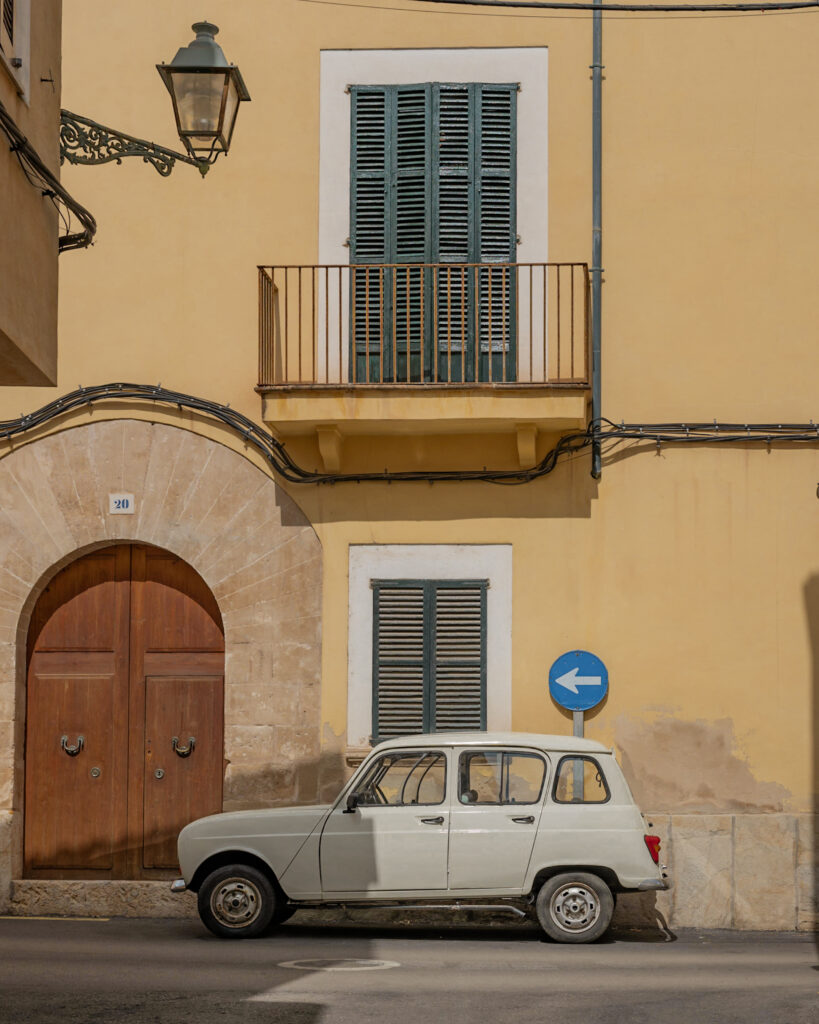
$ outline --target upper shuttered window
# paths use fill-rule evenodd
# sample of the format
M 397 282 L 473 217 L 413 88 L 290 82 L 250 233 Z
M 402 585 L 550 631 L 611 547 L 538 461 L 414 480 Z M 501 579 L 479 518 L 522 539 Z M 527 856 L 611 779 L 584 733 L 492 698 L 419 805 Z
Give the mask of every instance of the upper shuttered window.
M 515 255 L 516 84 L 427 84 L 399 86 L 352 86 L 351 237 L 351 263 L 454 262 L 511 262 Z
M 383 271 L 376 268 L 354 271 L 354 333 L 357 359 L 354 380 L 368 382 L 385 378 L 410 381 L 452 379 L 485 379 L 490 353 L 497 359 L 510 348 L 514 280 L 509 269 L 474 269 L 471 264 L 513 264 L 516 252 L 516 84 L 426 84 L 394 86 L 352 86 L 350 264 L 445 264 L 433 274 L 409 267 Z M 436 366 L 446 350 L 446 367 Z M 502 379 L 500 364 L 495 378 Z
M 373 736 L 378 740 L 414 733 L 486 729 L 486 580 L 394 580 L 374 582 L 373 692 Z

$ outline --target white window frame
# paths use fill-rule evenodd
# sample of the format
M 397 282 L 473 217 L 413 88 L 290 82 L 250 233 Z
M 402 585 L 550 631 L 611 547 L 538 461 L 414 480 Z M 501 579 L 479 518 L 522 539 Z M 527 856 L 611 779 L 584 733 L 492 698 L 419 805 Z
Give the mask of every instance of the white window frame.
M 347 745 L 351 748 L 369 747 L 372 730 L 373 667 L 373 600 L 371 582 L 377 579 L 412 579 L 441 580 L 488 579 L 489 585 L 487 595 L 487 730 L 506 731 L 511 728 L 512 638 L 512 545 L 500 544 L 478 545 L 425 545 L 402 544 L 398 545 L 349 545 L 348 655 Z

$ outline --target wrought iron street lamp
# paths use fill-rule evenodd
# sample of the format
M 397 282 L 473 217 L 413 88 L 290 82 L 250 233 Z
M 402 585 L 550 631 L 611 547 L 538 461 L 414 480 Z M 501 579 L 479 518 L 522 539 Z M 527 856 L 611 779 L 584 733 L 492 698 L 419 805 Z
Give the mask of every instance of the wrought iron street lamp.
M 149 163 L 164 177 L 170 174 L 176 161 L 196 166 L 204 176 L 219 154 L 229 150 L 240 102 L 248 101 L 250 97 L 238 68 L 227 61 L 221 48 L 216 42 L 217 26 L 203 20 L 193 25 L 196 37 L 192 43 L 180 49 L 170 64 L 160 64 L 156 66 L 171 95 L 179 135 L 187 151 L 187 155 L 129 135 L 66 110 L 61 111 L 60 142 L 61 161 L 87 165 L 121 161 L 124 157 L 137 156 Z
M 211 164 L 220 153 L 228 153 L 240 101 L 248 101 L 250 97 L 238 68 L 227 62 L 221 48 L 214 40 L 219 28 L 204 20 L 191 26 L 196 33 L 195 41 L 179 50 L 170 65 L 160 64 L 157 69 L 172 98 L 178 133 L 191 157 Z

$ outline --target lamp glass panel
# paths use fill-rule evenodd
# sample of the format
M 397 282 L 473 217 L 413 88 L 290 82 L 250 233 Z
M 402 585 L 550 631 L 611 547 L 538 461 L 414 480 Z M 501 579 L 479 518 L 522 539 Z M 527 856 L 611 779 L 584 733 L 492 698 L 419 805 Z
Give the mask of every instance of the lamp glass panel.
M 222 106 L 222 97 L 225 84 L 225 72 L 221 71 L 215 72 L 174 72 L 173 77 L 179 133 L 188 136 L 195 147 L 201 138 L 208 140 L 201 144 L 210 146 L 213 135 L 221 131 L 220 117 Z
M 239 104 L 239 94 L 232 74 L 228 81 L 222 136 L 225 150 L 229 147 Z

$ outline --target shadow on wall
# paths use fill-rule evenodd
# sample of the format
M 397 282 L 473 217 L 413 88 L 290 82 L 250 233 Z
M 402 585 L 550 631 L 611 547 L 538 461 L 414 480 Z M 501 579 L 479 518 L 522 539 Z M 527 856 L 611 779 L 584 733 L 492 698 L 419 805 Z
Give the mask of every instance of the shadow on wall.
M 318 759 L 298 762 L 286 770 L 267 766 L 249 769 L 235 783 L 241 799 L 229 801 L 229 780 L 225 781 L 225 810 L 253 810 L 301 805 L 327 804 L 333 802 L 348 778 L 341 753 L 329 752 L 321 755 Z M 54 850 L 51 865 L 54 878 L 64 877 L 70 880 L 79 870 L 90 876 L 96 870 L 98 879 L 125 882 L 130 880 L 111 876 L 111 872 L 106 870 L 106 861 L 126 851 L 135 852 L 139 859 L 139 848 L 131 837 L 115 836 L 111 845 L 102 847 L 98 839 L 83 842 L 79 826 L 74 832 L 70 848 L 63 846 Z M 172 825 L 166 818 L 161 829 L 144 835 L 145 847 L 166 848 L 188 822 L 182 818 Z M 164 871 L 168 879 L 179 877 L 178 864 L 166 863 L 151 871 L 149 877 L 157 879 L 157 871 Z M 361 849 L 363 861 L 372 865 L 373 877 L 375 869 L 372 855 Z M 97 913 L 101 909 L 88 906 L 88 913 Z M 61 872 L 60 864 L 66 866 Z
M 228 763 L 224 782 L 223 811 L 236 811 L 278 807 L 332 803 L 353 771 L 346 767 L 341 750 L 325 750 L 319 757 L 260 764 Z
M 798 866 L 797 870 L 812 873 L 813 912 L 816 920 L 819 920 L 819 835 L 819 574 L 814 574 L 808 578 L 804 589 L 806 618 L 812 658 L 811 681 L 813 756 L 814 813 L 813 818 L 813 848 L 812 863 Z M 814 938 L 819 951 L 819 930 L 814 926 Z

